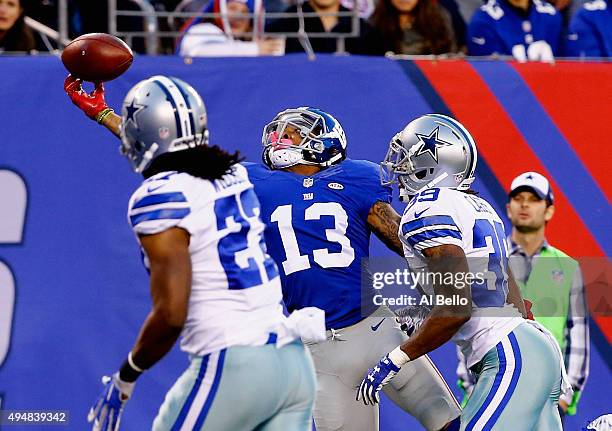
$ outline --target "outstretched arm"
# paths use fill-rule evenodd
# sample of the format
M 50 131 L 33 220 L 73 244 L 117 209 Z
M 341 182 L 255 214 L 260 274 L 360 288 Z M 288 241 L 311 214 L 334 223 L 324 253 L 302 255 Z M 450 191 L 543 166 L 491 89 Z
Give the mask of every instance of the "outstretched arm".
M 379 402 L 379 392 L 400 370 L 403 365 L 437 348 L 449 340 L 471 317 L 471 293 L 469 284 L 460 289 L 451 282 L 455 280 L 466 280 L 469 269 L 465 254 L 461 247 L 454 245 L 442 245 L 425 249 L 423 253 L 427 261 L 429 274 L 444 274 L 444 277 L 433 277 L 441 282 L 434 285 L 436 300 L 434 307 L 419 329 L 405 342 L 383 357 L 374 368 L 370 369 L 359 387 L 357 394 L 357 400 L 362 399 L 365 404 L 375 404 Z M 445 275 L 452 274 L 452 278 Z M 453 299 L 447 302 L 443 300 Z
M 401 219 L 401 217 L 389 203 L 378 201 L 370 208 L 367 220 L 369 227 L 384 244 L 391 250 L 403 257 L 404 256 L 403 247 L 398 235 L 398 231 Z
M 91 119 L 103 125 L 116 136 L 120 138 L 120 133 L 121 117 L 118 115 L 106 104 L 104 94 L 104 87 L 102 83 L 97 83 L 94 90 L 90 93 L 87 93 L 82 86 L 83 81 L 69 75 L 64 82 L 64 89 L 73 103 L 80 109 Z
M 116 136 L 120 139 L 120 128 L 122 120 L 120 116 L 113 112 L 111 112 L 102 120 L 100 124 L 104 126 Z

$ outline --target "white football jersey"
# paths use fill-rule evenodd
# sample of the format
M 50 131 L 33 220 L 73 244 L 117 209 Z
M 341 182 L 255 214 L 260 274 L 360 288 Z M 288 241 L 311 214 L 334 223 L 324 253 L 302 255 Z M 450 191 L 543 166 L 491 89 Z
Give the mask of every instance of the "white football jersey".
M 174 227 L 182 228 L 191 234 L 189 248 L 192 264 L 192 282 L 187 319 L 181 335 L 180 349 L 192 355 L 203 355 L 236 345 L 263 345 L 284 319 L 281 303 L 282 297 L 280 282 L 276 265 L 266 252 L 263 236 L 264 226 L 259 217 L 260 210 L 259 203 L 244 167 L 236 164 L 231 173 L 218 180 L 210 181 L 198 178 L 185 173 L 164 172 L 147 179 L 132 196 L 129 203 L 128 219 L 136 234 L 155 234 Z M 148 261 L 145 254 L 144 263 L 148 269 Z
M 445 244 L 451 244 L 461 247 L 466 255 L 470 272 L 475 280 L 471 283 L 472 311 L 471 319 L 463 325 L 453 338 L 462 350 L 470 367 L 476 363 L 504 337 L 523 321 L 519 311 L 512 305 L 506 303 L 508 288 L 507 250 L 506 237 L 502 221 L 490 204 L 478 196 L 447 188 L 432 188 L 424 191 L 415 196 L 406 207 L 400 224 L 399 235 L 404 247 L 405 256 L 412 271 L 426 270 L 427 266 L 423 250 Z M 435 277 L 421 277 L 423 288 L 426 294 L 432 295 Z

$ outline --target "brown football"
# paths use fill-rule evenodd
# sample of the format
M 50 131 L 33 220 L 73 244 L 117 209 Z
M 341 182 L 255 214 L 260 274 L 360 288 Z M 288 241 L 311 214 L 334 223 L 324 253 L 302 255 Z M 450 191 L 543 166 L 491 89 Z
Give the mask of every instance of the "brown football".
M 104 82 L 112 80 L 124 73 L 131 66 L 133 59 L 133 54 L 129 46 L 117 37 L 103 33 L 90 33 L 79 36 L 66 46 L 61 57 L 63 64 L 73 76 L 91 82 Z

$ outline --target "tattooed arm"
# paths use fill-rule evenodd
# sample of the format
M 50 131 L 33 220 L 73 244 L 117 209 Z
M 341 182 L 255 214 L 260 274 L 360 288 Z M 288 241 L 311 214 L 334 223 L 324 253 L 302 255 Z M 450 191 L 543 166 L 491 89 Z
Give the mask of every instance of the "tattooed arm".
M 377 201 L 370 209 L 367 220 L 369 227 L 384 244 L 391 250 L 403 257 L 404 256 L 402 244 L 398 236 L 398 231 L 401 217 L 388 202 Z
M 401 346 L 401 350 L 413 360 L 437 348 L 446 342 L 470 319 L 472 310 L 471 291 L 469 287 L 458 288 L 453 283 L 447 282 L 446 276 L 442 283 L 437 283 L 433 286 L 436 297 L 442 297 L 449 301 L 441 304 L 436 304 L 418 330 Z M 427 261 L 429 273 L 452 274 L 451 280 L 465 280 L 469 270 L 466 257 L 463 250 L 459 247 L 454 245 L 443 245 L 425 249 L 423 253 Z M 457 274 L 462 274 L 461 279 Z

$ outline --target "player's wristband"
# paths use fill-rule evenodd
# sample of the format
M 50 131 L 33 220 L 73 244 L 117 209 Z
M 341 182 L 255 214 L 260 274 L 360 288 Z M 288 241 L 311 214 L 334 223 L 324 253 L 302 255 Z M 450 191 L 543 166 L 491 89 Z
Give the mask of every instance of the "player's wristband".
M 119 378 L 124 381 L 129 383 L 137 381 L 137 378 L 146 370 L 137 366 L 134 362 L 132 356 L 132 352 L 130 351 L 126 360 L 121 367 L 119 373 Z
M 410 359 L 407 354 L 403 351 L 401 350 L 400 346 L 399 346 L 389 353 L 389 358 L 393 363 L 395 366 L 400 367 L 410 361 Z
M 95 116 L 95 121 L 97 121 L 97 123 L 101 124 L 106 117 L 111 113 L 114 112 L 113 109 L 109 108 L 107 108 L 103 110 Z

